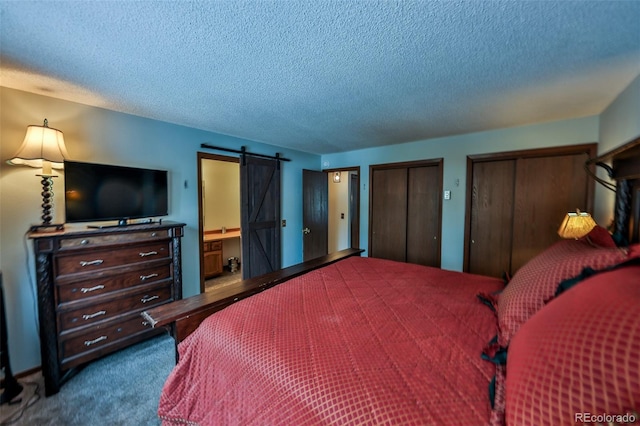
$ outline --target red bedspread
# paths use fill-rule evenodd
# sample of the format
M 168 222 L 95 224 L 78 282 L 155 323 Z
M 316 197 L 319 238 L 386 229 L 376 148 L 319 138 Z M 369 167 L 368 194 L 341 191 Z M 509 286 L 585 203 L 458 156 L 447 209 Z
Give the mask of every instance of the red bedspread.
M 495 368 L 480 357 L 482 349 L 496 333 L 496 321 L 492 312 L 477 300 L 476 293 L 499 290 L 503 285 L 497 279 L 371 258 L 350 258 L 294 279 L 239 302 L 211 316 L 179 346 L 180 360 L 165 384 L 159 404 L 159 416 L 167 423 L 263 425 L 344 424 L 403 424 L 472 425 L 487 424 L 490 412 L 487 388 Z

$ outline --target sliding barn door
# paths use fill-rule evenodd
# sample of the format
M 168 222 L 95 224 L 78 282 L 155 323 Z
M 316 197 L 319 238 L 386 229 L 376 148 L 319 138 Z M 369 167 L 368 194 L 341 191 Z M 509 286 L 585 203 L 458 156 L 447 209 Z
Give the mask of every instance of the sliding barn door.
M 242 269 L 244 279 L 253 277 L 277 270 L 281 268 L 280 200 L 280 166 L 279 161 L 254 157 L 247 155 L 242 159 L 240 168 L 241 206 L 242 260 L 243 260 Z
M 369 256 L 374 257 L 438 267 L 440 266 L 441 254 L 440 246 L 441 224 L 442 160 L 429 160 L 425 161 L 371 166 L 370 173 L 371 185 L 370 236 Z

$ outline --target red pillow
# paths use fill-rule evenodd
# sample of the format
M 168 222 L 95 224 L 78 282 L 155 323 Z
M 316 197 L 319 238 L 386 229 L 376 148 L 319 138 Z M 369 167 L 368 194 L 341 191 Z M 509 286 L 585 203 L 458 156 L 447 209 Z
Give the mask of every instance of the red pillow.
M 512 338 L 524 323 L 554 297 L 560 282 L 578 275 L 587 267 L 597 270 L 619 263 L 627 259 L 626 252 L 616 247 L 610 235 L 605 230 L 606 236 L 596 228 L 588 235 L 594 237 L 597 242 L 606 247 L 596 247 L 593 240 L 563 240 L 553 245 L 520 268 L 499 297 L 497 303 L 498 331 L 497 347 L 507 348 Z M 495 395 L 490 424 L 495 426 L 504 424 L 505 396 L 504 382 L 506 368 L 496 368 Z
M 589 242 L 593 245 L 600 247 L 604 247 L 615 248 L 616 244 L 611 235 L 606 229 L 598 225 L 596 225 L 588 234 L 580 239 Z
M 506 379 L 506 424 L 523 425 L 593 424 L 628 423 L 629 415 L 634 413 L 638 421 L 640 400 L 640 266 L 634 265 L 620 268 L 593 276 L 564 293 L 532 317 L 519 331 L 510 345 Z M 627 421 L 623 417 L 595 418 L 600 415 L 627 416 Z
M 511 339 L 522 325 L 548 302 L 552 299 L 560 282 L 580 274 L 584 268 L 589 267 L 598 270 L 623 261 L 626 257 L 626 253 L 619 248 L 603 248 L 595 247 L 587 242 L 578 240 L 564 240 L 555 244 L 531 260 L 518 270 L 498 299 L 498 323 L 499 329 L 498 344 L 507 348 Z

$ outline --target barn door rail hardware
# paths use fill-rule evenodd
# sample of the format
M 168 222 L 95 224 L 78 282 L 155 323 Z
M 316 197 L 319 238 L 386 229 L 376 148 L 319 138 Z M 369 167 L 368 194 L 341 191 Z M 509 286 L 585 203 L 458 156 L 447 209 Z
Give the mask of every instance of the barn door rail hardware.
M 204 149 L 209 149 L 227 152 L 240 154 L 244 156 L 244 155 L 248 155 L 256 157 L 279 160 L 282 161 L 293 161 L 287 158 L 281 157 L 279 153 L 274 156 L 263 154 L 247 152 L 246 147 L 242 146 L 240 150 L 233 149 L 229 148 L 219 147 L 203 143 L 200 147 Z

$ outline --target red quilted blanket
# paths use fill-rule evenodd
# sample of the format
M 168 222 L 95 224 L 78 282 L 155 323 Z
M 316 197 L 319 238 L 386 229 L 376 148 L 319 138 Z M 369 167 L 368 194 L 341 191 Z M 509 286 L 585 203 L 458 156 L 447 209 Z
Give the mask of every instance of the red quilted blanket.
M 497 332 L 494 314 L 476 299 L 477 292 L 492 292 L 503 287 L 497 279 L 371 258 L 350 258 L 284 283 L 235 304 L 211 316 L 179 346 L 180 361 L 166 382 L 160 399 L 159 414 L 165 424 L 238 425 L 401 424 L 474 425 L 487 424 L 490 410 L 487 388 L 495 369 L 480 357 L 482 349 Z

